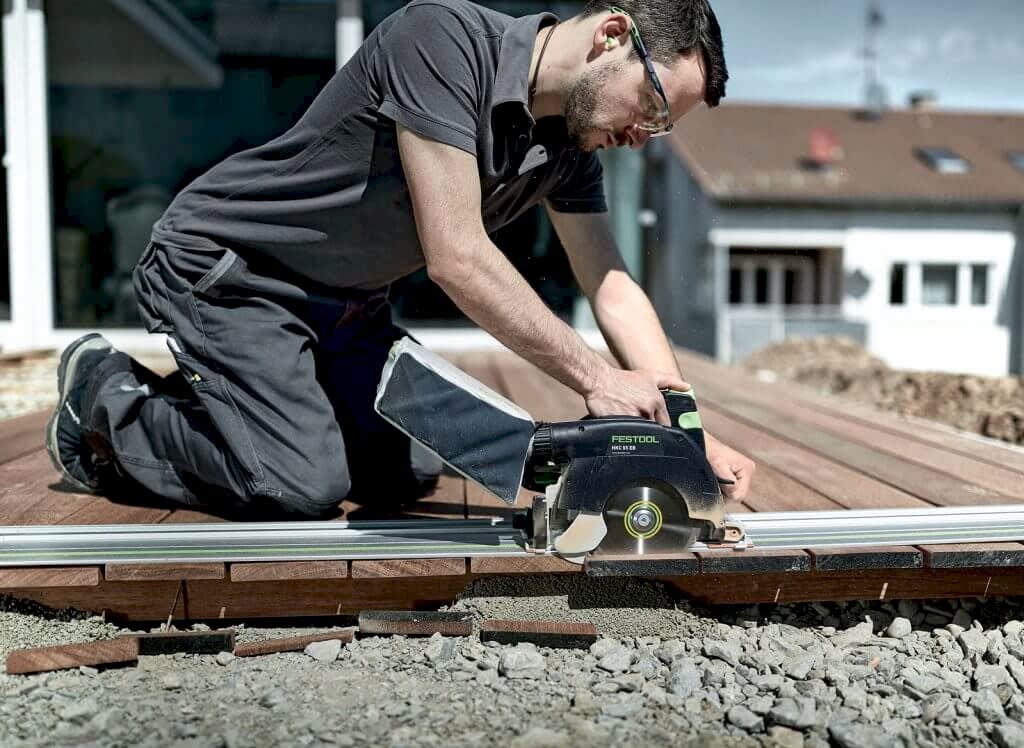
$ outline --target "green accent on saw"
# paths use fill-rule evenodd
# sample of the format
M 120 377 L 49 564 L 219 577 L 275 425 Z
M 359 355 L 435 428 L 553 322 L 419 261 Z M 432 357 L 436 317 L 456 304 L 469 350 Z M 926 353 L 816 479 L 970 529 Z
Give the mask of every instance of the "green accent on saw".
M 702 429 L 702 423 L 699 413 L 695 412 L 681 413 L 677 420 L 678 426 L 682 429 Z

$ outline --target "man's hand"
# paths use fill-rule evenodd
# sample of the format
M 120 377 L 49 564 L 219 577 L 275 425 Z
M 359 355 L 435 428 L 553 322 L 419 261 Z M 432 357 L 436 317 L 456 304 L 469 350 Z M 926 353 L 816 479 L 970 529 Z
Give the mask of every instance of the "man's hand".
M 734 484 L 720 484 L 723 495 L 728 500 L 740 501 L 747 496 L 756 466 L 752 460 L 727 446 L 705 431 L 706 454 L 715 474 L 720 478 L 734 481 Z
M 690 389 L 690 385 L 682 380 L 677 374 L 643 370 L 622 370 L 609 367 L 604 376 L 597 379 L 594 389 L 584 394 L 588 410 L 594 417 L 623 415 L 640 416 L 667 426 L 671 425 L 661 388 L 667 388 L 685 391 Z

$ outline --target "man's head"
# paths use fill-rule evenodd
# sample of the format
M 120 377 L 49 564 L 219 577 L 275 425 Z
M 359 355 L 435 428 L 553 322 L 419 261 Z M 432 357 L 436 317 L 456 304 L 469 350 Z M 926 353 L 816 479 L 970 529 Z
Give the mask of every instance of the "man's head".
M 578 72 L 567 81 L 563 91 L 564 113 L 570 134 L 582 149 L 591 150 L 618 145 L 642 146 L 648 138 L 671 129 L 671 124 L 702 101 L 714 108 L 724 96 L 727 76 L 720 26 L 707 0 L 622 0 L 613 4 L 599 0 L 592 0 L 575 19 L 581 42 L 586 45 L 585 59 L 579 63 Z

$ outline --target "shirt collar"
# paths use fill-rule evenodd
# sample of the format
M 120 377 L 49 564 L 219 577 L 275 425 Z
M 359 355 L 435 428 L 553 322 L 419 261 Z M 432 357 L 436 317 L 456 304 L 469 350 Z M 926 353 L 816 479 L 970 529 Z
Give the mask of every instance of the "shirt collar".
M 520 102 L 527 108 L 530 70 L 534 45 L 541 25 L 559 19 L 553 14 L 547 12 L 513 19 L 503 33 L 496 72 L 492 106 L 510 102 Z

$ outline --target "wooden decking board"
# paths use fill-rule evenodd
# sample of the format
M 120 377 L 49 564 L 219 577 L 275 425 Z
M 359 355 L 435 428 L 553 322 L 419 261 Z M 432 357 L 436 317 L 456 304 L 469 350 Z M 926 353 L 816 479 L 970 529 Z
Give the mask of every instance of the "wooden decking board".
M 836 471 L 834 464 L 818 455 L 788 445 L 706 405 L 701 405 L 701 418 L 709 433 L 754 460 L 758 465 L 751 491 L 744 503 L 756 511 L 817 510 L 839 510 L 847 506 L 828 494 L 837 490 L 836 484 L 827 480 L 827 473 Z M 774 455 L 786 455 L 794 451 L 792 471 L 785 471 L 769 459 Z M 877 493 L 876 486 L 887 487 L 852 471 L 847 471 L 864 483 L 869 483 L 873 493 Z
M 44 431 L 50 415 L 50 411 L 40 411 L 2 421 L 3 438 L 0 442 L 0 464 L 5 463 L 32 452 L 43 449 L 44 445 Z
M 0 525 L 36 525 L 63 524 L 67 518 L 100 498 L 92 495 L 75 493 L 62 483 L 59 475 L 53 468 L 46 450 L 38 450 L 0 466 Z
M 910 441 L 941 448 L 945 453 L 953 453 L 1024 474 L 1024 448 L 994 440 L 986 440 L 973 434 L 962 432 L 940 423 L 921 418 L 908 419 L 898 414 L 885 411 L 845 398 L 820 394 L 808 387 L 782 380 L 771 383 L 763 382 L 748 374 L 718 365 L 706 357 L 691 351 L 677 349 L 677 358 L 684 371 L 697 372 L 701 376 L 692 378 L 698 383 L 698 398 L 706 381 L 721 382 L 740 392 L 770 401 L 789 403 L 810 408 L 831 416 L 838 416 L 847 421 L 888 433 Z
M 820 394 L 806 387 L 781 380 L 770 385 L 758 383 L 760 387 L 767 388 L 826 414 L 840 413 L 849 420 L 884 431 L 897 437 L 940 448 L 948 454 L 968 457 L 1000 468 L 1012 470 L 1024 477 L 1024 446 L 1010 444 L 991 438 L 959 430 L 941 423 L 930 421 L 920 417 L 910 417 L 882 410 L 845 398 Z
M 919 569 L 924 567 L 924 556 L 921 550 L 910 546 L 894 546 L 894 547 L 808 548 L 807 551 L 813 559 L 815 571 L 873 570 L 896 569 Z
M 10 567 L 0 568 L 0 589 L 5 589 L 55 587 L 94 587 L 100 584 L 101 578 L 101 567 L 78 566 L 80 567 Z
M 795 444 L 843 463 L 937 506 L 968 506 L 980 504 L 1001 504 L 1019 503 L 1020 499 L 1005 495 L 947 474 L 920 465 L 912 461 L 879 452 L 865 445 L 823 431 L 810 429 L 787 418 L 784 413 L 734 398 L 726 406 L 724 391 L 714 389 L 715 407 L 775 434 Z
M 971 457 L 960 456 L 952 466 L 948 452 L 931 445 L 891 435 L 873 425 L 861 424 L 851 419 L 806 407 L 796 402 L 787 402 L 784 409 L 790 419 L 818 432 L 824 431 L 861 444 L 882 453 L 896 456 L 941 473 L 953 472 L 959 479 L 1007 496 L 1021 496 L 1024 481 L 1019 473 L 978 461 Z
M 427 559 L 360 560 L 352 560 L 351 565 L 351 577 L 357 579 L 417 577 L 464 576 L 467 572 L 466 558 L 431 558 Z
M 339 579 L 348 577 L 348 561 L 299 561 L 297 562 L 260 562 L 230 563 L 229 568 L 230 581 L 235 582 L 272 581 L 282 581 L 302 579 Z
M 104 569 L 104 576 L 107 581 L 154 581 L 204 579 L 223 579 L 225 575 L 225 563 L 107 563 Z
M 584 570 L 587 575 L 596 577 L 623 576 L 648 577 L 678 577 L 688 575 L 697 575 L 700 571 L 700 563 L 695 554 L 686 552 L 681 553 L 651 554 L 640 557 L 629 555 L 605 555 L 588 557 L 585 562 Z
M 469 560 L 470 573 L 477 575 L 510 575 L 533 574 L 575 574 L 583 572 L 583 567 L 555 556 L 534 555 L 525 557 L 514 558 L 474 557 Z
M 806 572 L 811 570 L 811 557 L 803 550 L 769 550 L 750 549 L 744 551 L 726 550 L 698 551 L 694 553 L 700 561 L 701 574 L 735 574 L 739 573 L 754 574 L 777 572 Z
M 955 544 L 918 546 L 925 556 L 925 562 L 930 569 L 943 569 L 989 567 L 1024 567 L 1024 543 L 986 543 L 984 544 Z

